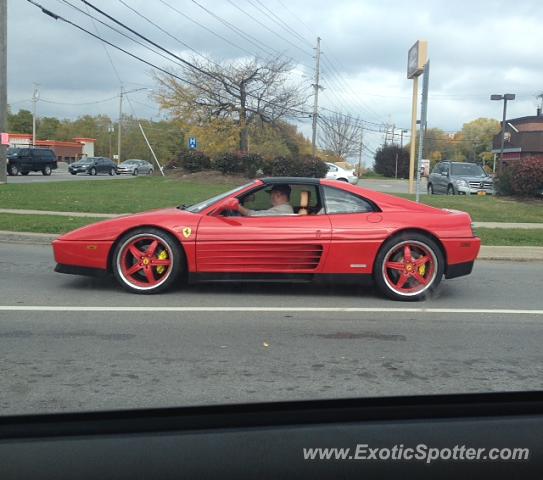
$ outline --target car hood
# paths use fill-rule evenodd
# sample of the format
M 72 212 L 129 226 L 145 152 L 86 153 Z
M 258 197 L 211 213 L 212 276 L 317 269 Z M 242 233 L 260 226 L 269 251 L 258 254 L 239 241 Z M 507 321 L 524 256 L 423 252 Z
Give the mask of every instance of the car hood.
M 182 233 L 184 229 L 188 228 L 195 232 L 201 216 L 176 208 L 168 208 L 122 216 L 82 227 L 60 236 L 57 240 L 64 241 L 114 241 L 121 235 L 127 231 L 137 227 L 148 226 L 157 228 L 161 228 L 173 234 L 181 240 L 186 241 L 185 237 Z M 194 240 L 196 235 L 192 235 L 189 239 Z

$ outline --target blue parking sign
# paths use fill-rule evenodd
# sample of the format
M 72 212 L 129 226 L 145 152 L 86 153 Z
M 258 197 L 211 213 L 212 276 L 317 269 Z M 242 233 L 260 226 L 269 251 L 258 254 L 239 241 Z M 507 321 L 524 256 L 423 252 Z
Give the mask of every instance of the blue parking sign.
M 197 147 L 197 141 L 195 137 L 190 137 L 188 143 L 189 149 L 196 149 Z

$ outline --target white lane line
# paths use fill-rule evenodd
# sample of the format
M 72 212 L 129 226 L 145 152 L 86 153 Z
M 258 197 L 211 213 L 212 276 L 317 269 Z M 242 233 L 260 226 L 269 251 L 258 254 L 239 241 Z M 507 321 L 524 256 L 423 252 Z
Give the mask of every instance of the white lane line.
M 477 309 L 463 308 L 414 308 L 402 307 L 398 308 L 390 307 L 267 307 L 230 307 L 226 306 L 208 307 L 194 307 L 134 306 L 110 306 L 56 306 L 46 305 L 40 306 L 0 305 L 0 311 L 40 311 L 63 312 L 177 312 L 326 312 L 339 313 L 344 312 L 353 313 L 442 313 L 449 314 L 462 313 L 485 314 L 528 315 L 543 315 L 543 310 L 531 309 L 499 309 L 481 308 Z

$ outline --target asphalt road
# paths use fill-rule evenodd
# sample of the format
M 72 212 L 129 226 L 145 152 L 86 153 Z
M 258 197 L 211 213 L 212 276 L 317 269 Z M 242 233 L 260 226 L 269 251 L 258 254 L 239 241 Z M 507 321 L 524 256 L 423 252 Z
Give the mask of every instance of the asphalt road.
M 220 285 L 182 286 L 169 293 L 153 296 L 128 295 L 112 281 L 54 274 L 52 254 L 47 246 L 0 244 L 0 414 L 128 408 L 364 396 L 543 389 L 543 303 L 541 285 L 543 263 L 479 262 L 470 277 L 444 281 L 436 297 L 423 303 L 402 303 L 385 300 L 371 289 L 301 285 Z
M 358 181 L 357 185 L 364 188 L 387 193 L 408 193 L 408 180 L 394 179 L 365 179 L 363 178 Z M 419 194 L 423 195 L 427 195 L 427 183 L 426 179 L 421 179 Z
M 72 175 L 67 172 L 63 172 L 53 171 L 50 176 L 45 176 L 40 172 L 31 172 L 26 176 L 19 175 L 15 176 L 7 176 L 7 184 L 48 183 L 46 182 L 69 181 L 92 180 L 107 180 L 125 178 L 136 178 L 131 175 L 115 175 L 111 176 L 107 174 L 101 174 L 94 176 L 86 175 L 84 174 Z

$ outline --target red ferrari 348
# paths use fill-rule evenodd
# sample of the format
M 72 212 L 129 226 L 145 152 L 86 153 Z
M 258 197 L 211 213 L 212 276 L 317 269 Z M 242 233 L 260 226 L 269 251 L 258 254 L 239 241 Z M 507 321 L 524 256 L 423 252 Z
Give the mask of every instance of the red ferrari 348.
M 281 281 L 294 282 L 325 281 L 374 282 L 385 295 L 396 300 L 421 300 L 437 288 L 443 276 L 452 278 L 470 274 L 481 243 L 473 233 L 470 216 L 463 212 L 435 208 L 334 180 L 277 177 L 259 179 L 194 205 L 163 209 L 116 218 L 81 228 L 61 236 L 53 242 L 57 272 L 77 274 L 113 274 L 119 283 L 130 292 L 147 294 L 161 292 L 180 279 L 190 282 L 207 281 Z

